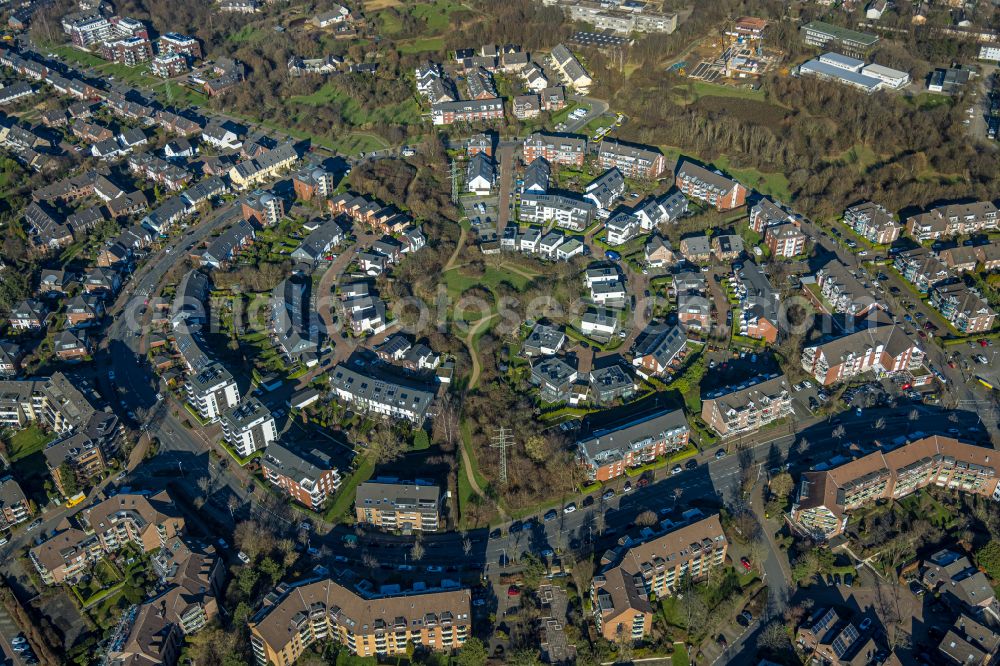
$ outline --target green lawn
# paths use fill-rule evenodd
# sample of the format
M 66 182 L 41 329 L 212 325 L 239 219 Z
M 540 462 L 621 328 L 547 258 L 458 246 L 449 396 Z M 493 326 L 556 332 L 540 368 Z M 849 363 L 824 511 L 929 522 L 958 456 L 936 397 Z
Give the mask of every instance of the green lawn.
M 463 274 L 460 269 L 452 269 L 444 274 L 444 281 L 449 294 L 453 299 L 457 299 L 463 292 L 473 287 L 480 286 L 493 290 L 502 282 L 506 282 L 512 285 L 516 290 L 521 291 L 526 288 L 530 280 L 520 274 L 490 267 L 485 270 L 484 275 L 480 277 Z
M 81 50 L 69 45 L 61 45 L 50 48 L 50 51 L 65 58 L 71 63 L 82 65 L 86 67 L 95 67 L 106 64 L 106 61 L 99 57 L 90 53 Z
M 385 106 L 372 111 L 366 110 L 356 101 L 337 87 L 335 82 L 329 81 L 315 92 L 309 95 L 292 96 L 289 100 L 297 104 L 312 107 L 335 105 L 339 107 L 342 118 L 350 125 L 357 126 L 380 122 L 401 125 L 418 124 L 421 120 L 420 109 L 415 99 L 411 98 L 401 103 Z
M 671 659 L 672 666 L 690 666 L 690 659 L 685 644 L 680 642 L 675 642 L 674 649 Z
M 371 478 L 375 467 L 374 460 L 366 453 L 362 453 L 358 467 L 342 485 L 333 503 L 324 515 L 324 519 L 329 522 L 340 522 L 350 509 L 354 501 L 356 488 L 362 483 Z
M 745 185 L 769 196 L 788 203 L 791 199 L 790 185 L 787 177 L 782 173 L 775 172 L 769 173 L 762 172 L 754 168 L 739 168 L 731 167 L 727 157 L 723 156 L 714 161 L 714 165 Z
M 327 146 L 338 152 L 347 155 L 363 152 L 370 152 L 387 148 L 389 145 L 385 140 L 375 135 L 360 132 L 358 133 L 345 134 L 339 137 Z
M 261 28 L 257 27 L 252 24 L 246 24 L 243 28 L 236 32 L 232 33 L 227 37 L 226 41 L 235 44 L 241 44 L 247 42 L 260 40 L 260 35 L 265 32 Z
M 401 32 L 403 29 L 402 21 L 395 15 L 389 12 L 383 11 L 376 15 L 381 25 L 381 34 L 386 35 L 393 35 Z
M 742 87 L 725 86 L 696 80 L 690 83 L 695 95 L 695 99 L 707 96 L 713 96 L 728 97 L 753 100 L 756 101 L 764 101 L 764 94 L 762 90 L 752 90 Z
M 11 463 L 17 462 L 41 451 L 53 438 L 51 435 L 44 432 L 37 425 L 33 425 L 18 432 L 11 436 L 7 444 L 9 454 Z
M 410 11 L 414 17 L 425 20 L 428 29 L 437 32 L 442 32 L 448 30 L 451 26 L 451 15 L 455 12 L 462 10 L 463 6 L 459 3 L 452 0 L 437 0 L 434 2 L 415 5 Z
M 421 38 L 412 40 L 398 44 L 397 48 L 401 54 L 412 54 L 426 52 L 438 52 L 444 50 L 444 41 L 442 37 L 432 37 L 428 38 Z

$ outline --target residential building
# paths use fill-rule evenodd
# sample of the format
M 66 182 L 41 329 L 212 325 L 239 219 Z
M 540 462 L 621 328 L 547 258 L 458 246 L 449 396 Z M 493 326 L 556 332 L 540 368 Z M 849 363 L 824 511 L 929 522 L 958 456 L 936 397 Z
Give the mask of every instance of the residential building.
M 736 181 L 724 176 L 719 172 L 709 170 L 699 165 L 684 160 L 676 171 L 676 186 L 683 193 L 689 197 L 703 201 L 713 206 L 720 211 L 725 211 L 734 209 L 744 205 L 748 191 L 746 187 Z
M 679 451 L 688 446 L 690 430 L 682 410 L 663 410 L 655 413 L 639 417 L 592 433 L 576 441 L 577 459 L 584 467 L 590 480 L 604 482 L 622 475 L 628 469 L 651 463 L 657 458 Z
M 574 231 L 583 231 L 588 227 L 596 211 L 594 204 L 588 201 L 560 194 L 539 194 L 526 192 L 522 195 L 517 217 L 522 221 L 532 223 L 543 223 L 554 222 L 557 226 Z
M 292 664 L 316 641 L 332 640 L 359 657 L 405 655 L 415 644 L 423 649 L 448 652 L 459 649 L 471 634 L 471 594 L 466 588 L 366 597 L 330 579 L 306 581 L 282 586 L 249 621 L 250 641 L 258 666 L 270 664 Z
M 710 241 L 712 252 L 720 262 L 730 262 L 739 259 L 744 253 L 745 247 L 741 236 L 731 233 L 720 233 L 722 234 L 713 235 Z
M 733 282 L 740 308 L 739 333 L 746 337 L 763 340 L 771 344 L 776 343 L 779 333 L 779 317 L 780 299 L 778 294 L 759 265 L 752 262 L 746 262 L 741 270 L 736 272 L 736 278 Z
M 496 99 L 498 96 L 492 74 L 481 67 L 477 67 L 467 74 L 466 79 L 466 83 L 469 94 L 469 99 L 478 100 Z
M 735 387 L 727 387 L 710 392 L 702 398 L 702 419 L 722 437 L 754 432 L 775 421 L 793 415 L 790 393 L 788 383 L 783 374 L 766 378 L 757 378 L 757 382 L 750 381 Z
M 582 167 L 587 150 L 587 141 L 585 137 L 570 135 L 550 134 L 537 132 L 530 135 L 524 140 L 523 149 L 524 162 L 530 164 L 539 158 L 544 158 L 549 164 L 562 164 L 575 167 Z
M 575 359 L 551 356 L 542 358 L 531 365 L 531 383 L 538 387 L 541 399 L 546 402 L 552 403 L 567 402 L 574 404 L 574 385 L 579 376 L 575 363 Z
M 440 511 L 441 491 L 438 486 L 421 483 L 403 482 L 393 479 L 378 479 L 362 483 L 356 488 L 355 509 L 356 519 L 359 524 L 368 524 L 384 530 L 410 533 L 414 531 L 427 532 L 437 531 L 440 526 Z
M 749 217 L 750 228 L 758 234 L 763 235 L 768 227 L 775 225 L 783 224 L 792 221 L 792 217 L 783 209 L 778 205 L 766 198 L 763 198 L 750 208 Z
M 984 572 L 973 566 L 969 559 L 952 550 L 942 549 L 923 562 L 920 571 L 920 579 L 926 588 L 939 594 L 942 600 L 961 611 L 969 610 L 974 612 L 993 607 L 996 597 L 990 581 Z
M 288 168 L 298 160 L 298 153 L 292 143 L 284 143 L 257 156 L 239 163 L 230 170 L 229 177 L 234 187 L 240 189 L 246 189 L 275 177 L 281 171 Z
M 308 202 L 315 198 L 326 199 L 333 196 L 335 188 L 335 179 L 334 174 L 322 167 L 308 167 L 296 173 L 292 179 L 294 191 L 298 199 Z
M 285 217 L 285 208 L 283 199 L 268 191 L 256 190 L 240 200 L 242 212 L 244 220 L 252 220 L 262 227 L 270 227 L 278 224 Z
M 894 216 L 881 205 L 870 201 L 866 201 L 847 208 L 844 213 L 844 223 L 850 227 L 859 235 L 875 244 L 889 245 L 898 239 L 902 227 L 896 220 Z
M 466 155 L 471 158 L 478 153 L 485 153 L 488 157 L 493 157 L 494 149 L 494 140 L 491 135 L 484 133 L 481 133 L 471 136 L 466 143 Z
M 174 54 L 181 54 L 192 59 L 198 59 L 202 58 L 202 51 L 199 43 L 197 39 L 174 32 L 168 32 L 161 35 L 158 44 L 158 49 L 160 53 Z
M 670 369 L 676 369 L 686 355 L 687 337 L 682 327 L 657 324 L 650 324 L 637 341 L 633 350 L 633 358 L 632 362 L 639 374 L 645 377 L 662 375 Z
M 35 332 L 40 331 L 45 327 L 47 318 L 49 313 L 48 308 L 41 302 L 37 300 L 29 298 L 22 301 L 10 310 L 8 320 L 12 328 L 16 331 L 31 331 Z
M 328 218 L 320 222 L 318 227 L 309 233 L 302 241 L 298 248 L 292 251 L 290 256 L 293 260 L 315 266 L 321 262 L 330 258 L 332 250 L 345 239 L 345 233 L 339 224 L 334 219 Z
M 224 439 L 236 452 L 239 456 L 246 458 L 256 451 L 265 449 L 269 444 L 277 439 L 278 433 L 274 418 L 271 413 L 258 399 L 251 397 L 228 409 L 221 414 L 220 418 Z
M 433 125 L 449 125 L 456 122 L 476 123 L 485 121 L 502 120 L 504 116 L 503 101 L 500 97 L 480 100 L 461 100 L 431 104 L 431 116 Z
M 565 83 L 579 93 L 586 94 L 594 81 L 579 61 L 565 45 L 559 44 L 552 49 L 551 56 L 552 64 L 562 77 Z
M 926 293 L 934 286 L 952 277 L 946 267 L 933 252 L 922 246 L 914 249 L 898 253 L 893 260 L 893 267 L 921 293 Z
M 614 167 L 610 169 L 587 185 L 585 190 L 584 199 L 589 201 L 595 205 L 598 214 L 602 217 L 607 217 L 615 203 L 624 195 L 625 181 L 621 171 Z
M 877 36 L 859 32 L 820 21 L 812 21 L 800 27 L 800 35 L 806 44 L 822 49 L 829 49 L 845 55 L 860 58 L 865 58 L 871 54 L 879 40 Z
M 878 451 L 824 471 L 807 472 L 802 475 L 789 517 L 796 528 L 817 539 L 830 539 L 842 533 L 846 526 L 850 512 L 881 500 L 897 500 L 919 489 L 930 485 L 997 498 L 998 475 L 992 460 L 994 450 L 960 442 L 954 438 L 934 435 L 916 440 L 890 451 Z
M 717 514 L 661 533 L 645 541 L 628 545 L 624 552 L 612 554 L 615 559 L 607 564 L 593 580 L 590 593 L 595 622 L 602 638 L 615 643 L 640 641 L 651 632 L 655 612 L 650 598 L 662 599 L 673 595 L 683 579 L 702 580 L 713 570 L 724 567 L 728 543 Z
M 261 468 L 265 478 L 300 504 L 314 511 L 320 510 L 328 498 L 340 488 L 342 480 L 339 471 L 327 454 L 317 449 L 302 445 L 285 444 L 275 441 L 268 445 L 261 460 Z
M 804 370 L 816 379 L 820 385 L 827 386 L 851 379 L 870 371 L 879 376 L 893 375 L 907 372 L 920 366 L 924 359 L 924 353 L 902 329 L 893 325 L 869 327 L 819 344 L 803 348 L 801 363 Z
M 669 241 L 658 234 L 652 234 L 646 243 L 644 249 L 644 257 L 646 265 L 651 268 L 661 268 L 671 266 L 677 262 L 677 257 Z
M 614 246 L 621 245 L 638 236 L 641 230 L 641 222 L 636 216 L 624 211 L 622 211 L 612 216 L 605 224 L 605 228 L 607 243 Z
M 278 345 L 287 357 L 308 367 L 317 363 L 316 352 L 318 348 L 321 327 L 316 313 L 312 311 L 310 294 L 312 281 L 307 277 L 301 275 L 293 274 L 278 284 L 272 292 L 272 305 L 271 330 Z
M 639 220 L 642 231 L 651 231 L 660 226 L 672 223 L 676 224 L 688 211 L 688 199 L 682 194 L 676 191 L 665 194 L 658 198 L 651 198 L 644 201 L 635 207 L 632 212 Z
M 405 383 L 380 369 L 369 368 L 363 373 L 350 368 L 341 363 L 331 370 L 331 388 L 340 400 L 355 405 L 358 409 L 395 418 L 407 419 L 419 425 L 423 424 L 428 415 L 434 399 L 434 393 L 432 389 Z
M 700 272 L 686 271 L 675 275 L 671 286 L 677 301 L 677 314 L 678 322 L 685 327 L 689 327 L 705 331 L 711 327 L 711 303 L 706 296 L 708 292 L 707 281 Z
M 919 242 L 938 239 L 958 235 L 971 235 L 987 230 L 992 231 L 998 229 L 998 210 L 992 202 L 983 201 L 969 204 L 953 204 L 935 208 L 908 218 L 905 225 L 910 236 Z
M 638 386 L 634 378 L 623 365 L 616 363 L 607 366 L 593 369 L 590 373 L 589 380 L 590 389 L 589 394 L 591 402 L 598 404 L 608 404 L 618 400 L 627 401 L 635 396 Z
M 205 250 L 200 254 L 200 265 L 212 268 L 220 268 L 228 265 L 238 254 L 240 250 L 252 244 L 256 236 L 256 232 L 253 226 L 245 220 L 240 220 L 217 236 Z
M 467 164 L 466 171 L 466 191 L 479 196 L 488 196 L 496 181 L 497 175 L 496 166 L 491 157 L 480 151 L 471 157 Z
M 99 559 L 131 543 L 144 553 L 158 551 L 184 530 L 184 520 L 166 490 L 153 495 L 123 493 L 102 501 L 83 511 L 76 517 L 82 528 L 73 528 L 66 519 L 57 527 L 54 535 L 29 551 L 29 558 L 37 569 L 43 582 L 50 585 L 76 581 L 83 574 Z
M 665 157 L 655 148 L 606 139 L 600 143 L 598 151 L 598 163 L 601 168 L 607 169 L 618 168 L 626 177 L 651 180 L 659 177 L 666 168 Z
M 596 340 L 608 340 L 618 332 L 619 321 L 617 316 L 613 311 L 603 310 L 589 310 L 581 317 L 580 330 L 584 335 Z
M 195 410 L 202 420 L 213 422 L 219 420 L 223 413 L 237 405 L 240 399 L 238 388 L 233 375 L 219 362 L 210 362 L 204 368 L 200 368 L 189 376 L 185 385 L 185 390 L 187 401 Z
M 541 323 L 537 323 L 522 345 L 522 353 L 527 356 L 550 356 L 558 353 L 566 342 L 566 334 L 559 328 Z
M 961 282 L 946 284 L 937 284 L 930 289 L 930 303 L 962 334 L 984 333 L 992 330 L 997 315 L 980 293 Z
M 985 666 L 993 660 L 1000 650 L 1000 634 L 985 624 L 978 622 L 963 612 L 945 634 L 938 646 L 938 650 L 951 664 L 971 666 Z
M 551 168 L 547 160 L 543 157 L 539 157 L 530 162 L 525 169 L 523 179 L 523 192 L 539 194 L 545 194 L 548 190 L 551 173 Z
M 873 663 L 879 651 L 870 633 L 862 634 L 859 622 L 849 621 L 838 612 L 835 608 L 821 607 L 796 631 L 796 642 L 801 650 L 811 657 L 813 661 L 847 666 Z
M 514 97 L 512 103 L 512 107 L 513 115 L 519 119 L 529 119 L 538 117 L 540 115 L 542 108 L 541 100 L 538 94 L 528 94 Z
M 823 309 L 831 309 L 833 313 L 842 313 L 858 318 L 865 316 L 875 309 L 885 309 L 874 298 L 870 289 L 866 289 L 847 266 L 836 259 L 832 259 L 815 273 L 816 285 L 822 299 L 817 299 L 815 293 L 806 289 L 806 293 Z
M 8 475 L 0 479 L 0 530 L 7 530 L 20 523 L 27 521 L 32 515 L 31 508 L 27 498 L 16 480 Z
M 764 241 L 771 253 L 772 258 L 790 258 L 804 254 L 805 250 L 806 236 L 799 227 L 790 222 L 771 226 L 766 229 Z

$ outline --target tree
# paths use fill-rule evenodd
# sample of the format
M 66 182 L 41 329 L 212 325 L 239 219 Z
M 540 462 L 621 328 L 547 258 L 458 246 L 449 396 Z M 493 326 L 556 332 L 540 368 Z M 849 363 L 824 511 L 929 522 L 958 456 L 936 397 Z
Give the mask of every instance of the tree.
M 651 510 L 645 510 L 636 516 L 634 523 L 638 526 L 643 527 L 650 527 L 656 524 L 658 520 L 656 513 Z
M 548 457 L 548 441 L 543 437 L 539 435 L 533 435 L 525 440 L 525 452 L 530 459 L 537 463 L 543 463 Z
M 59 479 L 63 489 L 64 493 L 67 497 L 72 497 L 81 491 L 80 483 L 75 470 L 68 461 L 64 461 L 59 468 Z
M 846 435 L 846 428 L 842 425 L 838 425 L 831 431 L 831 436 L 836 439 L 840 442 Z
M 769 485 L 770 491 L 776 496 L 783 499 L 788 497 L 793 489 L 794 483 L 792 476 L 786 472 L 782 472 L 771 478 Z
M 470 637 L 461 648 L 455 659 L 456 666 L 485 666 L 488 658 L 486 647 L 481 640 L 475 637 Z
M 406 449 L 405 441 L 386 423 L 379 423 L 369 434 L 368 448 L 373 454 L 377 463 L 384 464 L 397 459 L 402 456 Z
M 277 584 L 284 572 L 283 568 L 274 560 L 270 557 L 266 557 L 259 563 L 259 568 L 260 572 L 270 577 L 272 584 Z
M 577 593 L 582 597 L 586 595 L 591 583 L 594 571 L 594 564 L 591 557 L 585 557 L 575 563 L 572 569 L 572 574 L 574 582 L 577 588 Z
M 472 549 L 472 542 L 470 538 L 466 535 L 464 535 L 462 544 L 464 553 L 467 558 L 470 554 Z
M 996 580 L 1000 579 L 1000 543 L 996 540 L 991 540 L 975 552 L 975 559 L 977 566 L 984 570 L 991 579 Z
M 410 556 L 413 561 L 418 561 L 424 557 L 425 551 L 424 547 L 423 547 L 421 542 L 418 538 L 413 544 L 410 551 Z

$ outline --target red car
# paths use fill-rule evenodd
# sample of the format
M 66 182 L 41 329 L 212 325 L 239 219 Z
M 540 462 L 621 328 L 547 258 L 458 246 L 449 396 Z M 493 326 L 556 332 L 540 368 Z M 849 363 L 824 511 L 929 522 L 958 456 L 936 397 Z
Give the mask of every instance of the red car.
M 988 345 L 988 343 L 986 339 L 979 339 L 978 342 L 981 346 L 982 347 L 987 347 Z
M 740 562 L 744 569 L 748 572 L 752 569 L 750 560 L 746 557 L 745 556 L 741 558 Z
M 520 595 L 520 591 L 518 587 L 514 585 L 510 585 L 507 591 L 507 595 L 511 597 L 515 597 Z

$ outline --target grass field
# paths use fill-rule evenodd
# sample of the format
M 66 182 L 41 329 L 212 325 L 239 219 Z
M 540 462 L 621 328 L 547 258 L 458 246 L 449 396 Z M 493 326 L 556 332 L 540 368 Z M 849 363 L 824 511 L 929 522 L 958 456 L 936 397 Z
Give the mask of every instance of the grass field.
M 441 32 L 447 30 L 451 25 L 451 17 L 453 13 L 462 10 L 463 6 L 459 3 L 452 0 L 436 0 L 436 2 L 417 4 L 410 10 L 411 14 L 417 18 L 425 20 L 428 29 L 437 32 Z
M 787 177 L 781 173 L 765 173 L 753 168 L 731 168 L 727 157 L 721 157 L 713 163 L 719 168 L 738 180 L 742 183 L 759 191 L 764 194 L 786 202 L 790 201 L 791 197 L 790 187 Z
M 316 107 L 328 106 L 336 102 L 340 107 L 340 112 L 345 122 L 353 126 L 362 126 L 368 123 L 374 123 L 378 122 L 401 125 L 417 124 L 421 120 L 419 107 L 416 101 L 412 98 L 400 103 L 381 107 L 373 111 L 366 110 L 356 101 L 337 87 L 332 81 L 325 84 L 315 92 L 309 95 L 292 96 L 289 100 L 300 105 Z
M 374 472 L 375 465 L 370 455 L 362 452 L 358 468 L 352 473 L 341 487 L 333 503 L 324 515 L 325 521 L 338 522 L 349 510 L 354 501 L 356 488 L 371 477 Z
M 694 94 L 693 102 L 701 97 L 710 96 L 728 97 L 760 101 L 764 101 L 764 93 L 759 90 L 752 90 L 745 88 L 719 85 L 697 80 L 691 80 L 684 85 L 685 93 L 689 90 Z
M 69 62 L 89 67 L 96 67 L 107 63 L 106 61 L 97 56 L 80 50 L 70 45 L 53 46 L 49 51 L 63 57 Z
M 38 427 L 33 425 L 18 432 L 13 435 L 8 442 L 8 452 L 12 463 L 22 460 L 32 455 L 41 451 L 53 438 Z
M 399 43 L 397 48 L 401 54 L 412 54 L 426 52 L 435 52 L 444 50 L 444 41 L 442 37 L 431 37 L 427 38 L 421 38 Z
M 501 269 L 488 267 L 483 276 L 479 277 L 463 274 L 460 269 L 454 269 L 444 273 L 444 283 L 452 299 L 457 299 L 465 291 L 476 286 L 481 286 L 491 290 L 495 289 L 501 282 L 509 282 L 516 290 L 521 291 L 526 287 L 530 280 L 522 275 Z

